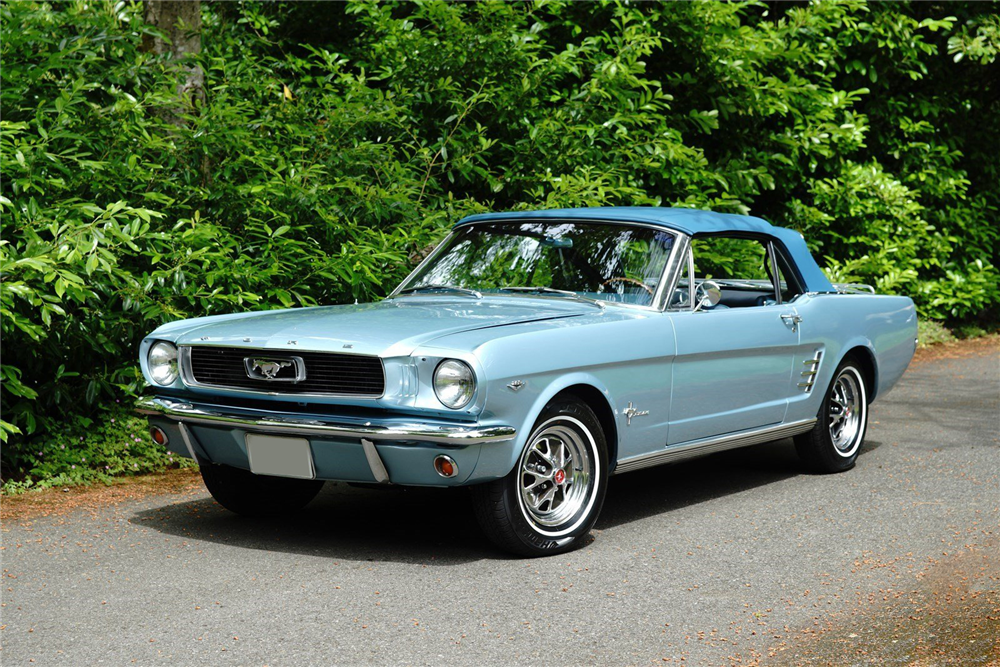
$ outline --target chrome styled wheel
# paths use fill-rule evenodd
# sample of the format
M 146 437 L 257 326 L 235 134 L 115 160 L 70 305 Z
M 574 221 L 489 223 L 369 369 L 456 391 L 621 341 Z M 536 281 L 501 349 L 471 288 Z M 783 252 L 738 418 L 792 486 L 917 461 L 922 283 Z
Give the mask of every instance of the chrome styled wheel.
M 853 366 L 845 367 L 832 384 L 829 398 L 828 421 L 829 436 L 836 452 L 840 456 L 848 458 L 854 455 L 861 443 L 861 435 L 867 404 L 863 380 Z
M 573 526 L 566 527 L 556 533 L 547 530 L 570 522 L 593 499 L 595 487 L 593 454 L 594 444 L 593 436 L 583 423 L 570 417 L 559 417 L 548 421 L 536 431 L 521 457 L 519 465 L 519 499 L 526 518 L 546 534 L 562 534 L 571 530 Z M 569 422 L 574 428 L 564 422 Z
M 607 485 L 608 447 L 602 424 L 588 404 L 573 394 L 566 393 L 555 398 L 543 409 L 509 473 L 501 479 L 472 487 L 476 516 L 487 537 L 503 549 L 522 556 L 542 556 L 563 553 L 584 545 L 602 507 Z
M 833 378 L 820 406 L 815 424 L 810 431 L 795 436 L 796 450 L 808 467 L 817 472 L 841 472 L 854 466 L 864 439 L 867 426 L 868 408 L 867 385 L 859 363 L 854 357 L 849 356 L 842 361 L 833 374 Z

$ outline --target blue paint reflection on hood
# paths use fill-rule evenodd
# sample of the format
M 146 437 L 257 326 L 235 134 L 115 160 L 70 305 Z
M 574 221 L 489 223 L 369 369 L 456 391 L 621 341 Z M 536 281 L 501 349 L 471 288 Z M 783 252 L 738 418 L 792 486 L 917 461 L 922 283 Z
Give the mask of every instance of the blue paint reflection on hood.
M 178 344 L 208 344 L 263 349 L 292 349 L 335 352 L 349 349 L 356 354 L 376 354 L 386 357 L 410 354 L 416 347 L 441 336 L 463 331 L 550 319 L 573 317 L 594 312 L 593 306 L 554 298 L 492 297 L 479 298 L 436 296 L 409 296 L 373 303 L 243 313 L 189 319 L 162 325 L 147 338 L 171 340 Z

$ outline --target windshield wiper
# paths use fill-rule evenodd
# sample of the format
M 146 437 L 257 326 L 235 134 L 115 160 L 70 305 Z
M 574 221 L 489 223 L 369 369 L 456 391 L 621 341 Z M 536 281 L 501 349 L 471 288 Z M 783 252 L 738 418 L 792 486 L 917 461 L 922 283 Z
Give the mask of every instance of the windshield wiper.
M 498 288 L 501 291 L 505 291 L 527 293 L 550 294 L 557 296 L 572 298 L 576 300 L 596 306 L 603 310 L 605 309 L 605 305 L 601 302 L 597 300 L 582 296 L 575 292 L 567 290 L 562 290 L 549 287 L 535 286 L 511 286 Z
M 482 294 L 474 290 L 461 287 L 443 284 L 423 284 L 399 290 L 398 294 L 403 294 L 414 293 L 420 291 L 449 291 L 477 298 L 482 298 Z

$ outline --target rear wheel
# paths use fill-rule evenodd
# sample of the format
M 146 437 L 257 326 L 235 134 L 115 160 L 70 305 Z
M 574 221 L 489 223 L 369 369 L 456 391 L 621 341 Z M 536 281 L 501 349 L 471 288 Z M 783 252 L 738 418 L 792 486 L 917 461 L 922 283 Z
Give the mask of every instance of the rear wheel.
M 540 556 L 562 553 L 581 546 L 598 516 L 603 504 L 607 481 L 607 446 L 599 421 L 587 404 L 569 395 L 556 400 L 543 410 L 514 469 L 505 478 L 472 488 L 477 519 L 490 540 L 507 551 L 524 556 Z
M 814 471 L 827 473 L 844 471 L 854 466 L 867 429 L 868 411 L 867 392 L 863 373 L 858 363 L 850 357 L 843 361 L 837 369 L 820 409 L 816 423 L 813 430 L 795 437 L 796 449 L 801 459 Z
M 230 511 L 246 516 L 268 516 L 281 515 L 301 509 L 317 495 L 323 486 L 324 480 L 299 479 L 257 475 L 249 471 L 229 466 L 211 463 L 199 460 L 202 478 L 209 492 L 217 502 Z

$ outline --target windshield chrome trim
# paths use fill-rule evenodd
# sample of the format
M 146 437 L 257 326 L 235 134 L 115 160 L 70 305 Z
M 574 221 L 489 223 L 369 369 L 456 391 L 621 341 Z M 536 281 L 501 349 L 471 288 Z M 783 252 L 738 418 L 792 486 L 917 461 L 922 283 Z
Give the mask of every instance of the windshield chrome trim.
M 456 224 L 449 233 L 410 273 L 385 299 L 394 298 L 423 267 L 439 255 L 458 229 L 476 225 L 511 225 L 538 222 L 549 224 L 567 223 L 588 225 L 612 225 L 650 229 L 671 235 L 674 239 L 673 246 L 661 273 L 650 305 L 629 304 L 601 299 L 593 299 L 579 295 L 581 299 L 590 300 L 597 304 L 603 304 L 655 312 L 663 312 L 666 305 L 663 298 L 665 283 L 671 277 L 667 275 L 670 270 L 678 249 L 679 241 L 688 239 L 687 235 L 677 230 L 670 229 L 656 224 L 623 220 L 586 219 L 572 218 L 536 218 L 527 217 L 515 220 L 480 220 Z M 510 296 L 508 295 L 483 292 L 483 296 Z
M 454 231 L 450 231 L 438 244 L 397 286 L 385 299 L 389 299 L 397 296 L 400 292 L 414 277 L 424 266 L 441 254 L 448 241 L 455 235 Z
M 470 296 L 479 299 L 483 298 L 483 294 L 476 290 L 457 286 L 441 284 L 422 284 L 402 289 L 399 295 L 418 295 L 418 291 L 447 291 L 466 296 Z
M 658 309 L 662 312 L 669 309 L 669 299 L 668 295 L 673 294 L 683 272 L 683 256 L 690 246 L 690 239 L 686 234 L 678 233 L 672 252 L 665 267 L 664 272 L 666 274 L 661 282 L 664 286 L 664 292 L 659 296 Z

